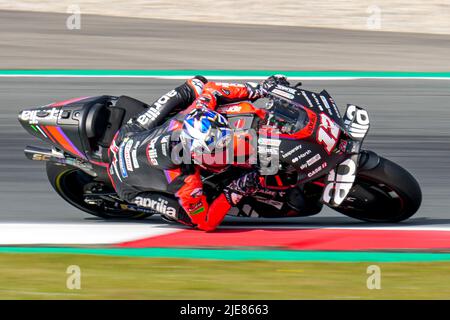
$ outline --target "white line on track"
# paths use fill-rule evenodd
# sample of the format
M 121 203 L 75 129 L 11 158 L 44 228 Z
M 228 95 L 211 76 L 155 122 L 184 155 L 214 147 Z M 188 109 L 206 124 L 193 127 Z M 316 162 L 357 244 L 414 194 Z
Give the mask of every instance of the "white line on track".
M 45 224 L 39 223 L 0 223 L 0 245 L 23 245 L 28 244 L 32 245 L 45 244 L 63 245 L 88 244 L 111 244 L 157 236 L 179 231 L 181 229 L 171 228 L 164 224 L 118 223 L 69 224 L 55 223 L 49 223 Z

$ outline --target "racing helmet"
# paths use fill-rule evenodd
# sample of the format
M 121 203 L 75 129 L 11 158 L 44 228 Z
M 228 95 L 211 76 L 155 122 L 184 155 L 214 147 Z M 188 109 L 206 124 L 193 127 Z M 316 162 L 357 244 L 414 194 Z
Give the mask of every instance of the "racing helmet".
M 184 119 L 180 139 L 184 148 L 188 150 L 194 155 L 209 154 L 213 154 L 217 151 L 222 151 L 232 139 L 232 133 L 226 118 L 217 112 L 204 108 L 199 108 L 191 111 Z

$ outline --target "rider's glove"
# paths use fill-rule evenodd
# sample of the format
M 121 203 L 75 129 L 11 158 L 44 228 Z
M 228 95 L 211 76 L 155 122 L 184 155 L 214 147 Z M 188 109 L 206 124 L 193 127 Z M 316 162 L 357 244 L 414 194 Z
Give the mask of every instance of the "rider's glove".
M 261 82 L 261 87 L 266 91 L 272 87 L 278 84 L 286 86 L 290 86 L 290 84 L 287 80 L 286 76 L 280 74 L 276 74 L 269 77 L 265 80 Z
M 245 174 L 232 182 L 224 189 L 224 193 L 227 200 L 231 205 L 235 205 L 240 202 L 241 199 L 245 196 L 251 195 L 260 189 L 261 187 L 259 183 L 259 176 L 258 172 L 251 172 Z
M 211 99 L 208 97 L 204 96 L 200 96 L 196 101 L 195 104 L 196 108 L 203 109 L 208 109 L 211 102 Z
M 249 82 L 245 84 L 248 92 L 249 94 L 248 98 L 253 101 L 266 96 L 269 89 L 278 84 L 288 86 L 290 86 L 290 84 L 287 80 L 287 78 L 283 75 L 272 75 L 265 80 L 260 83 L 260 84 Z
M 248 94 L 248 99 L 252 101 L 254 101 L 260 98 L 261 98 L 265 97 L 267 93 L 260 84 L 249 82 L 245 83 L 245 84 Z

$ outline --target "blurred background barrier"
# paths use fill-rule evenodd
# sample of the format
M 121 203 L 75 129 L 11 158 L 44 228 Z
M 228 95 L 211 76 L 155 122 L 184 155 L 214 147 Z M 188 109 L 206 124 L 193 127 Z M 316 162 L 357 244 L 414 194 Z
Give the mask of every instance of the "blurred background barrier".
M 444 34 L 450 34 L 450 2 L 443 0 L 335 0 L 282 0 L 278 1 L 264 0 L 222 0 L 218 1 L 204 0 L 185 1 L 173 0 L 129 0 L 125 2 L 116 0 L 67 0 L 53 1 L 31 0 L 0 0 L 0 9 L 65 13 L 78 8 L 85 14 L 97 14 L 109 16 L 114 16 L 148 18 L 227 23 L 279 25 L 346 29 L 365 30 L 369 29 L 376 30 L 402 32 L 414 32 Z
M 326 28 L 218 23 L 209 23 L 206 17 L 199 22 L 102 16 L 85 14 L 86 6 L 81 6 L 80 16 L 69 13 L 50 13 L 15 11 L 0 11 L 0 69 L 10 68 L 115 69 L 210 69 L 315 70 L 389 70 L 412 71 L 450 71 L 450 35 L 443 35 L 371 31 L 366 29 L 358 30 L 349 30 Z M 262 4 L 260 16 L 271 16 Z M 0 1 L 0 8 L 6 7 L 10 2 Z M 421 32 L 426 29 L 418 27 L 409 31 Z M 246 22 L 244 10 L 241 22 Z M 336 13 L 336 22 L 340 19 L 340 13 Z M 438 23 L 436 16 L 429 20 Z

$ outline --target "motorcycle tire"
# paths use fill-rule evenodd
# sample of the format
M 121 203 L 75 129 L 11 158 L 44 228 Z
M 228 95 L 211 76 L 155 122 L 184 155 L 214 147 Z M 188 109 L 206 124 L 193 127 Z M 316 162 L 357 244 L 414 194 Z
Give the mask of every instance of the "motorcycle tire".
M 88 184 L 93 182 L 94 178 L 81 170 L 76 168 L 64 165 L 60 165 L 52 162 L 47 162 L 46 166 L 46 170 L 49 182 L 57 193 L 67 202 L 78 209 L 95 216 L 104 219 L 143 219 L 152 215 L 151 213 L 133 212 L 134 211 L 115 209 L 105 209 L 98 206 L 86 203 L 83 196 L 83 187 Z
M 393 162 L 380 156 L 378 163 L 375 167 L 368 169 L 363 169 L 358 172 L 353 186 L 349 194 L 342 204 L 334 210 L 350 217 L 369 222 L 388 223 L 396 223 L 407 219 L 414 215 L 420 207 L 422 200 L 422 193 L 419 185 L 415 178 L 405 169 Z

